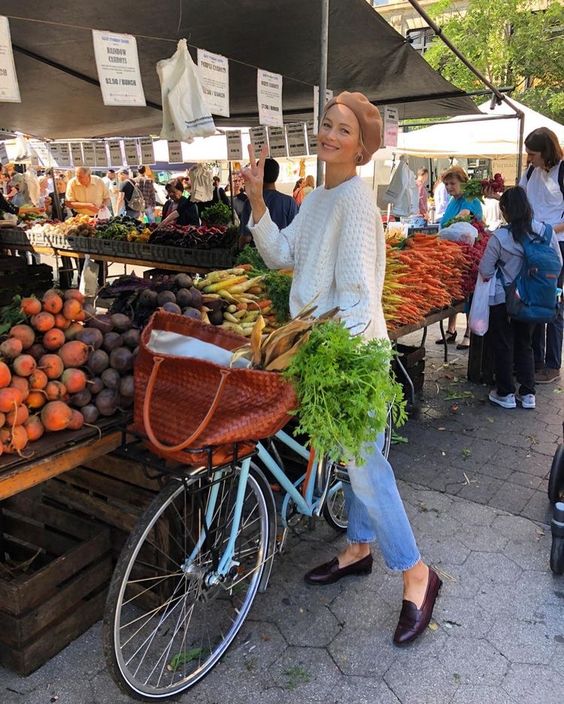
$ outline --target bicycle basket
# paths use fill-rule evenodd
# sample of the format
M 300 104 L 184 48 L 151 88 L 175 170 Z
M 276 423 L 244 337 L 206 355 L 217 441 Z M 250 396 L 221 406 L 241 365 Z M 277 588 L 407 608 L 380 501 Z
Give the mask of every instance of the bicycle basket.
M 231 351 L 242 345 L 246 339 L 218 327 L 204 324 L 196 320 L 162 311 L 156 311 L 142 333 L 135 368 L 134 431 L 148 438 L 148 447 L 157 454 L 187 464 L 200 464 L 206 461 L 209 448 L 213 449 L 214 461 L 225 460 L 233 451 L 233 443 L 243 443 L 238 451 L 240 455 L 257 441 L 275 434 L 289 421 L 291 412 L 298 404 L 293 386 L 278 373 L 240 368 L 229 368 L 201 359 L 152 352 L 149 346 L 152 331 L 161 330 L 197 339 Z

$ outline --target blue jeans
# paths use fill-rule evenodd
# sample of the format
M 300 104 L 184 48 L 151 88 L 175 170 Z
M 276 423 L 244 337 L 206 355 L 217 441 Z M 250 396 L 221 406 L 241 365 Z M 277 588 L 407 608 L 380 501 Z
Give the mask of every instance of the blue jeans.
M 366 543 L 377 541 L 386 564 L 391 570 L 402 571 L 412 568 L 421 558 L 403 503 L 399 494 L 392 467 L 381 451 L 384 443 L 384 433 L 378 436 L 376 443 L 368 445 L 365 465 L 357 466 L 352 462 L 349 466 L 350 485 L 344 485 L 348 522 L 347 536 L 349 543 Z
M 535 359 L 535 367 L 542 368 L 561 369 L 564 322 L 564 301 L 560 301 L 558 313 L 554 321 L 545 325 L 541 324 L 536 326 L 533 335 L 533 347 Z M 564 268 L 563 266 L 558 281 L 558 286 L 562 289 L 564 278 Z M 560 250 L 564 259 L 564 242 L 559 242 Z

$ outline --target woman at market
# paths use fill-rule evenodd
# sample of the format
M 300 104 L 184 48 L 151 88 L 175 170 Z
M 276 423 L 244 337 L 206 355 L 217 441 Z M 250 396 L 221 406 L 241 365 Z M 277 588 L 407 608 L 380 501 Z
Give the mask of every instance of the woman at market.
M 454 165 L 445 171 L 441 177 L 450 198 L 445 211 L 440 221 L 440 226 L 445 227 L 452 219 L 474 216 L 481 220 L 483 216 L 482 206 L 479 198 L 465 198 L 463 191 L 463 185 L 470 179 L 465 171 L 458 165 Z M 457 333 L 456 327 L 457 323 L 457 315 L 449 317 L 446 335 L 447 343 L 452 344 L 456 341 Z M 470 345 L 470 331 L 467 325 L 462 342 L 457 345 L 458 350 L 468 349 Z M 437 344 L 443 344 L 443 338 L 435 340 Z
M 426 168 L 420 168 L 417 172 L 416 182 L 418 191 L 418 208 L 419 214 L 426 220 L 428 220 L 429 211 L 428 204 L 428 197 L 427 184 L 429 177 L 429 170 Z
M 301 198 L 300 194 L 301 190 L 304 180 L 304 178 L 299 178 L 296 182 L 296 183 L 293 190 L 292 196 L 298 205 L 301 203 Z M 300 198 L 300 203 L 298 202 L 298 198 Z
M 385 268 L 385 242 L 381 218 L 371 193 L 356 173 L 357 167 L 368 162 L 381 143 L 382 123 L 379 111 L 362 94 L 344 92 L 327 103 L 318 134 L 318 156 L 326 165 L 325 185 L 317 189 L 307 198 L 290 226 L 281 230 L 272 222 L 263 198 L 264 165 L 267 153 L 265 148 L 256 164 L 253 148 L 249 147 L 250 163 L 242 172 L 252 210 L 249 226 L 260 254 L 270 268 L 294 268 L 290 305 L 292 316 L 314 300 L 320 312 L 338 306 L 346 326 L 370 339 L 388 338 L 381 300 Z M 309 571 L 304 578 L 312 585 L 331 584 L 348 575 L 369 574 L 372 569 L 371 542 L 377 540 L 387 565 L 403 575 L 403 605 L 393 641 L 399 646 L 417 639 L 429 623 L 441 582 L 436 573 L 422 561 L 396 483 L 392 468 L 382 453 L 383 437 L 382 433 L 366 450 L 366 464 L 349 466 L 351 486 L 347 487 L 348 525 L 348 545 L 336 558 Z
M 163 207 L 162 219 L 161 226 L 174 223 L 180 226 L 192 225 L 199 226 L 200 220 L 197 206 L 183 195 L 184 185 L 181 179 L 174 179 L 165 185 L 165 187 L 169 198 Z
M 301 187 L 301 202 L 315 189 L 315 181 L 313 175 L 309 175 L 305 177 L 305 178 L 303 183 Z
M 496 388 L 489 393 L 489 401 L 507 409 L 515 408 L 518 401 L 524 409 L 535 409 L 535 381 L 532 339 L 534 324 L 510 319 L 507 313 L 504 286 L 509 286 L 518 275 L 522 267 L 524 253 L 522 242 L 527 238 L 534 238 L 545 233 L 545 224 L 534 220 L 532 210 L 524 190 L 520 186 L 505 190 L 500 199 L 500 208 L 507 225 L 498 229 L 490 238 L 479 266 L 479 271 L 485 282 L 496 276 L 493 303 L 490 295 L 489 327 L 488 333 L 494 352 L 494 363 Z M 559 244 L 553 235 L 550 242 L 562 261 Z M 513 380 L 513 370 L 520 386 L 518 395 Z
M 525 146 L 528 157 L 529 166 L 521 178 L 519 185 L 525 190 L 532 207 L 535 219 L 552 226 L 562 254 L 564 257 L 564 168 L 563 153 L 556 134 L 547 128 L 537 128 L 525 138 Z M 533 347 L 535 355 L 536 379 L 537 383 L 550 383 L 559 378 L 561 365 L 564 323 L 564 302 L 561 302 L 556 319 L 546 325 L 540 324 L 535 327 L 533 338 Z M 559 287 L 563 285 L 564 269 L 559 278 Z

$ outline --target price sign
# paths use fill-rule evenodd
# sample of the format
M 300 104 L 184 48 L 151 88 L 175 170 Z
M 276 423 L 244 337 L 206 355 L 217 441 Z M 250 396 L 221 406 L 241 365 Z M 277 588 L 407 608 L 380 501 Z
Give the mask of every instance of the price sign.
M 305 134 L 304 123 L 294 123 L 286 125 L 288 145 L 288 152 L 291 157 L 303 156 L 307 155 L 307 151 Z
M 149 137 L 147 138 L 141 138 L 140 142 L 141 156 L 141 160 L 143 164 L 155 164 L 154 148 L 152 139 Z
M 71 150 L 71 153 L 73 164 L 75 167 L 84 165 L 84 162 L 82 154 L 82 148 L 81 143 L 77 142 L 73 142 L 70 146 Z
M 69 143 L 63 142 L 58 144 L 59 150 L 59 166 L 62 167 L 69 168 L 71 165 L 71 157 Z
M 249 130 L 249 134 L 251 143 L 254 148 L 256 157 L 258 158 L 262 149 L 265 145 L 268 146 L 267 135 L 266 128 L 261 126 L 257 127 L 254 127 Z
M 60 144 L 52 141 L 49 145 L 50 157 L 51 164 L 57 167 L 61 166 L 60 161 Z
M 108 145 L 110 157 L 110 163 L 112 166 L 116 166 L 120 167 L 123 166 L 123 160 L 120 140 L 109 140 Z
M 82 145 L 84 166 L 91 167 L 95 166 L 95 157 L 94 142 L 83 142 Z
M 316 123 L 310 120 L 307 124 L 308 151 L 310 156 L 314 156 L 317 155 L 317 136 Z
M 104 31 L 92 30 L 95 57 L 104 105 L 146 106 L 139 64 L 136 40 L 134 36 L 127 34 L 120 34 Z
M 383 107 L 384 126 L 384 138 L 383 140 L 384 146 L 390 146 L 394 147 L 397 146 L 399 127 L 399 109 L 386 106 Z
M 108 167 L 108 159 L 106 147 L 106 143 L 104 141 L 100 141 L 95 143 L 95 167 Z
M 273 158 L 282 157 L 286 157 L 288 154 L 285 129 L 282 127 L 268 127 L 268 137 L 270 149 L 270 156 Z
M 11 40 L 9 22 L 7 17 L 0 16 L 0 101 L 7 102 L 21 102 L 19 87 L 16 73 Z
M 241 130 L 230 130 L 226 132 L 228 159 L 230 161 L 241 161 L 243 158 L 243 152 Z
M 259 113 L 259 121 L 261 125 L 276 126 L 283 127 L 282 96 L 282 76 L 259 69 L 257 71 L 257 97 Z
M 210 113 L 227 117 L 230 117 L 229 102 L 229 65 L 226 57 L 212 53 L 202 49 L 198 49 L 197 53 L 198 57 L 198 66 L 200 79 L 205 100 Z
M 126 162 L 127 165 L 132 166 L 137 165 L 140 163 L 138 151 L 138 141 L 135 139 L 124 139 L 124 147 Z
M 182 146 L 180 141 L 168 141 L 169 164 L 170 163 L 178 164 L 183 162 Z

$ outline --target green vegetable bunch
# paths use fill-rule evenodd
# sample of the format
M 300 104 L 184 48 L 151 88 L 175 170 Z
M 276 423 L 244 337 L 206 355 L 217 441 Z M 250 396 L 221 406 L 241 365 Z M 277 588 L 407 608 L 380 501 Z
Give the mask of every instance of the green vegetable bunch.
M 6 334 L 15 325 L 25 322 L 25 316 L 21 310 L 21 296 L 15 295 L 10 304 L 9 304 L 0 308 L 0 335 Z
M 253 271 L 261 274 L 269 270 L 257 249 L 248 244 L 241 251 L 236 260 L 236 264 L 249 264 L 253 267 Z
M 290 275 L 281 273 L 277 271 L 270 271 L 264 275 L 264 282 L 267 294 L 272 303 L 272 308 L 275 314 L 278 323 L 284 323 L 290 320 L 290 304 L 289 306 L 290 291 L 293 279 Z
M 468 200 L 472 200 L 476 198 L 483 202 L 483 190 L 481 181 L 471 178 L 466 182 L 462 184 L 462 192 L 464 196 Z
M 298 431 L 308 435 L 316 452 L 336 459 L 353 457 L 358 464 L 363 463 L 363 446 L 372 441 L 386 428 L 388 411 L 391 405 L 394 424 L 401 425 L 406 420 L 405 403 L 401 387 L 390 374 L 390 362 L 393 355 L 390 343 L 386 340 L 373 340 L 366 343 L 360 336 L 352 336 L 341 322 L 331 321 L 315 326 L 307 341 L 301 346 L 284 374 L 295 386 L 300 404 L 297 413 L 299 423 Z
M 228 225 L 232 220 L 231 210 L 228 206 L 221 202 L 218 202 L 202 211 L 201 218 L 204 223 L 211 226 L 214 225 Z

